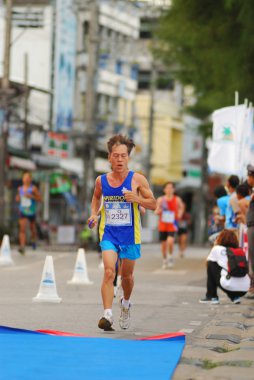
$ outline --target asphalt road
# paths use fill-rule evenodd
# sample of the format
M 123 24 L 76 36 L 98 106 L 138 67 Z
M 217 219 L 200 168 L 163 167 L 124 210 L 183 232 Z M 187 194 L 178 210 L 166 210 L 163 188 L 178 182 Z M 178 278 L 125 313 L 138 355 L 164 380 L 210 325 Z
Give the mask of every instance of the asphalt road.
M 14 262 L 14 266 L 0 267 L 0 325 L 36 330 L 41 329 L 51 329 L 84 334 L 90 336 L 109 336 L 118 338 L 133 339 L 137 337 L 148 336 L 180 331 L 186 332 L 187 340 L 190 341 L 204 324 L 212 317 L 214 312 L 212 308 L 205 308 L 197 300 L 205 294 L 205 258 L 208 252 L 209 248 L 189 248 L 186 253 L 186 258 L 180 259 L 175 252 L 175 265 L 173 269 L 162 270 L 159 244 L 143 245 L 142 257 L 137 263 L 135 270 L 135 285 L 132 300 L 132 307 L 131 314 L 132 320 L 130 330 L 122 331 L 118 325 L 119 311 L 118 298 L 115 299 L 113 307 L 115 333 L 106 333 L 98 329 L 97 324 L 103 312 L 100 291 L 102 271 L 99 267 L 100 262 L 98 252 L 87 252 L 86 255 L 88 275 L 93 285 L 73 285 L 67 284 L 73 275 L 77 251 L 72 248 L 44 249 L 40 247 L 37 251 L 27 250 L 26 255 L 22 257 L 14 247 L 11 253 Z M 60 304 L 34 303 L 32 299 L 38 292 L 46 255 L 53 255 L 57 291 L 62 300 Z

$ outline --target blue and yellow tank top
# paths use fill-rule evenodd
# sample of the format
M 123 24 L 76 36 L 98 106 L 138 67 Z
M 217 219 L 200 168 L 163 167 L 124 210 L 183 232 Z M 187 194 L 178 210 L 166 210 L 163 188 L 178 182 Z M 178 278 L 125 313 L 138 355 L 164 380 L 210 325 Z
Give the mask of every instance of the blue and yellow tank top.
M 36 201 L 33 199 L 32 199 L 25 197 L 25 194 L 23 186 L 19 189 L 20 200 L 19 209 L 22 214 L 26 216 L 34 216 L 36 212 Z M 32 194 L 33 186 L 31 185 L 26 191 L 26 193 L 31 194 Z
M 124 194 L 124 190 L 132 191 L 132 185 L 131 185 L 134 172 L 130 171 L 121 186 L 114 188 L 109 185 L 106 174 L 101 176 L 102 191 L 103 199 L 103 205 L 101 211 L 101 216 L 99 232 L 100 240 L 108 240 L 115 244 L 121 245 L 140 244 L 141 242 L 141 228 L 139 207 L 137 203 L 126 202 Z

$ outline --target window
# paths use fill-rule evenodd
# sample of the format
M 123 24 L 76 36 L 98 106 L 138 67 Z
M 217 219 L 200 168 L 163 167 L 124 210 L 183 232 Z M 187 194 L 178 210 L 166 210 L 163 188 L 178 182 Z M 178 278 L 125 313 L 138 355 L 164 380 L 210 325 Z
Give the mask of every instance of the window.
M 158 72 L 157 75 L 157 79 L 156 88 L 159 90 L 164 90 L 173 91 L 174 89 L 174 81 L 170 75 L 169 73 L 163 72 Z M 151 72 L 149 71 L 144 71 L 140 70 L 138 74 L 138 88 L 141 90 L 149 89 L 150 87 L 150 82 Z
M 12 15 L 12 23 L 14 27 L 25 28 L 43 28 L 44 26 L 44 11 L 43 9 L 33 8 L 13 8 Z
M 157 21 L 156 19 L 150 18 L 141 18 L 140 31 L 140 39 L 151 39 L 152 37 L 152 33 Z
M 144 71 L 140 70 L 138 74 L 138 87 L 140 90 L 145 89 L 149 89 L 150 87 L 150 80 L 151 72 L 149 71 Z

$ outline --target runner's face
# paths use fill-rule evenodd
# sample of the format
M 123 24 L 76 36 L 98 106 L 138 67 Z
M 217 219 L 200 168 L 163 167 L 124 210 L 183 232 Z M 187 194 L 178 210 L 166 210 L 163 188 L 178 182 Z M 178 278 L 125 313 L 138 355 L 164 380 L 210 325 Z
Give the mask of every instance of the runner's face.
M 31 183 L 31 178 L 30 174 L 26 173 L 23 175 L 22 181 L 23 179 L 23 184 L 26 185 L 30 185 Z
M 122 144 L 123 145 L 115 145 L 112 147 L 112 151 L 109 155 L 109 161 L 111 165 L 113 173 L 114 172 L 121 173 L 127 170 L 128 168 L 129 155 L 128 154 L 127 146 Z
M 164 192 L 166 196 L 172 196 L 174 193 L 174 188 L 172 184 L 167 184 L 164 189 Z

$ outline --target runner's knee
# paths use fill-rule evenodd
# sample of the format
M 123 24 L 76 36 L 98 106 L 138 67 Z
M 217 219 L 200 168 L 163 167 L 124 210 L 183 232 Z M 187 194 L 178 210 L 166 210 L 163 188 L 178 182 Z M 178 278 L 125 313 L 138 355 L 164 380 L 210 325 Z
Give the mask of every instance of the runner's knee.
M 106 268 L 104 272 L 104 277 L 105 281 L 109 282 L 113 282 L 115 277 L 115 270 L 111 268 Z
M 122 281 L 131 283 L 132 281 L 133 283 L 134 279 L 133 274 L 125 274 L 127 275 L 122 275 Z
M 20 222 L 19 227 L 20 227 L 20 231 L 21 233 L 25 233 L 26 228 L 26 224 L 24 222 Z

